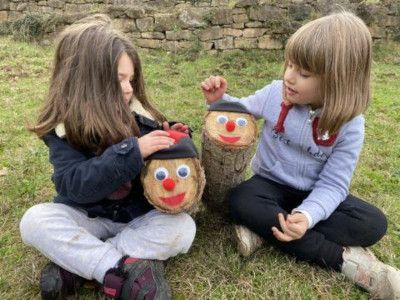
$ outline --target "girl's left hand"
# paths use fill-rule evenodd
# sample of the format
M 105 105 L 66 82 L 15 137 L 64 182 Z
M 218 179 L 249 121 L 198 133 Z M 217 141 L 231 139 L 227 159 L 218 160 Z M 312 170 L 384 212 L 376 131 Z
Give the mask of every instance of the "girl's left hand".
M 287 242 L 299 239 L 303 237 L 308 228 L 308 220 L 306 216 L 301 213 L 297 212 L 289 215 L 287 215 L 286 221 L 283 214 L 281 213 L 278 214 L 279 223 L 282 229 L 281 232 L 276 226 L 272 227 L 272 231 L 274 236 L 280 241 Z
M 168 122 L 164 121 L 163 124 L 163 128 L 165 131 L 168 130 L 173 130 L 184 133 L 189 134 L 189 129 L 188 125 L 185 125 L 181 123 L 176 123 L 170 127 Z

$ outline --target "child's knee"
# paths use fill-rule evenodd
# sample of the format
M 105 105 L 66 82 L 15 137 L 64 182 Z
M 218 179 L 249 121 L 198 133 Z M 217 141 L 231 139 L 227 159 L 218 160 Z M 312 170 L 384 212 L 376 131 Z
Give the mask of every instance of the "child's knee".
M 20 222 L 19 227 L 22 240 L 24 243 L 30 245 L 34 234 L 36 229 L 37 229 L 38 219 L 40 219 L 43 209 L 41 208 L 45 205 L 43 204 L 38 204 L 28 209 L 24 214 Z
M 246 198 L 232 190 L 228 198 L 229 212 L 231 218 L 236 221 L 242 219 L 241 216 L 246 210 L 246 202 L 243 200 L 246 199 Z
M 184 227 L 182 231 L 183 232 L 182 237 L 181 248 L 183 253 L 187 253 L 191 246 L 195 237 L 196 233 L 196 225 L 194 221 L 190 215 L 185 213 L 184 213 L 179 216 L 182 220 L 182 224 L 184 224 Z
M 180 253 L 187 253 L 191 246 L 195 237 L 196 231 L 196 225 L 194 221 L 191 216 L 186 213 L 181 213 L 173 216 L 174 223 L 180 226 L 176 227 L 175 234 L 171 235 L 169 251 L 175 252 L 172 256 L 176 255 Z
M 388 224 L 386 216 L 384 215 L 382 211 L 377 208 L 376 208 L 372 215 L 370 216 L 369 221 L 370 226 L 366 232 L 368 232 L 368 236 L 369 240 L 362 246 L 370 246 L 374 244 L 380 240 L 386 233 Z
M 23 242 L 28 245 L 34 244 L 37 239 L 43 239 L 44 237 L 46 227 L 51 226 L 52 222 L 48 220 L 49 216 L 53 215 L 54 211 L 54 203 L 42 203 L 34 206 L 28 209 L 23 216 L 21 220 L 19 225 L 21 237 Z

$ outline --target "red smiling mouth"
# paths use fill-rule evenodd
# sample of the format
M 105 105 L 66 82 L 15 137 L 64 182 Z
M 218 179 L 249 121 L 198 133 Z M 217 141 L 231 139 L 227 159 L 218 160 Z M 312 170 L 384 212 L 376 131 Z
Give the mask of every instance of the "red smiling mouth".
M 219 135 L 222 140 L 226 142 L 233 143 L 234 143 L 240 140 L 240 137 L 230 137 L 224 136 L 220 134 L 221 135 Z
M 160 197 L 161 200 L 166 204 L 170 206 L 176 206 L 182 203 L 183 200 L 185 196 L 185 192 L 182 193 L 174 196 L 168 197 Z

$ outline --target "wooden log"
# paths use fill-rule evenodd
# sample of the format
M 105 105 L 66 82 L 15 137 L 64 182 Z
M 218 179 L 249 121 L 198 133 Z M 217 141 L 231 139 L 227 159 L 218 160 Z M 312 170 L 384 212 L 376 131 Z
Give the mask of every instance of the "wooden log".
M 255 120 L 253 116 L 247 113 L 214 111 L 210 111 L 205 115 L 202 136 L 202 143 L 201 160 L 207 180 L 203 195 L 203 201 L 207 208 L 225 217 L 228 215 L 227 195 L 231 188 L 235 187 L 245 179 L 245 172 L 251 158 L 257 134 L 257 128 Z

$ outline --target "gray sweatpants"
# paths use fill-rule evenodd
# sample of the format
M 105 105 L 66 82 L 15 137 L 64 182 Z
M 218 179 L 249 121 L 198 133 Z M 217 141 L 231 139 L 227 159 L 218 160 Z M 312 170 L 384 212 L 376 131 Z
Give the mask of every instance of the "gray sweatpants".
M 42 254 L 61 267 L 71 272 L 87 279 L 95 279 L 102 283 L 106 271 L 115 266 L 119 259 L 125 255 L 143 259 L 153 259 L 164 260 L 175 255 L 188 252 L 195 236 L 196 228 L 194 221 L 188 214 L 182 213 L 174 215 L 166 214 L 154 209 L 144 215 L 134 219 L 129 223 L 117 223 L 105 218 L 89 218 L 85 211 L 62 204 L 54 203 L 43 203 L 34 206 L 27 210 L 20 223 L 20 231 L 23 242 L 38 249 Z

